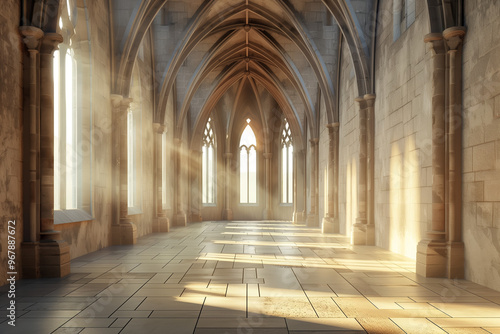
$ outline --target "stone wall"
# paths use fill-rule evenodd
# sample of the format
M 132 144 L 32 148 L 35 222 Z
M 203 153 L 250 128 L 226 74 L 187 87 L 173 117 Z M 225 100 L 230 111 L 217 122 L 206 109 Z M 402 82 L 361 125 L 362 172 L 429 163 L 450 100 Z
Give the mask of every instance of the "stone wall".
M 355 104 L 355 99 L 358 95 L 354 70 L 351 56 L 347 44 L 343 42 L 341 56 L 341 62 L 339 96 L 339 136 L 340 140 L 339 151 L 339 215 L 340 233 L 350 236 L 352 225 L 356 222 L 357 214 L 357 172 L 359 164 L 359 107 Z
M 375 70 L 375 190 L 375 211 L 376 245 L 412 258 L 416 258 L 416 247 L 426 230 L 431 218 L 431 189 L 432 184 L 431 171 L 431 131 L 432 127 L 431 106 L 431 70 L 430 53 L 424 42 L 424 35 L 430 31 L 428 13 L 424 2 L 416 2 L 416 20 L 397 40 L 393 42 L 392 10 L 393 0 L 385 0 L 380 2 L 377 36 Z
M 6 280 L 7 257 L 8 253 L 8 224 L 10 220 L 16 221 L 15 229 L 16 243 L 16 269 L 20 272 L 21 264 L 21 256 L 20 252 L 23 232 L 22 193 L 22 105 L 23 84 L 22 59 L 22 41 L 18 31 L 20 16 L 20 2 L 13 0 L 2 1 L 2 9 L 0 13 L 0 70 L 0 130 L 0 267 L 0 285 L 5 284 Z
M 500 291 L 500 36 L 496 33 L 499 29 L 500 2 L 492 0 L 477 1 L 467 0 L 465 4 L 465 23 L 467 30 L 464 42 L 463 67 L 463 109 L 464 114 L 463 161 L 463 233 L 465 245 L 465 278 Z

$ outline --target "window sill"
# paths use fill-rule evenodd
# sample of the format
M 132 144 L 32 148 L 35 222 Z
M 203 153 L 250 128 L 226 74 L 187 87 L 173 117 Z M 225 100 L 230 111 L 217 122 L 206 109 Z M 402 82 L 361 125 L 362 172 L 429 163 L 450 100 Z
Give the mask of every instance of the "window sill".
M 137 207 L 128 207 L 128 215 L 138 215 L 143 213 L 141 209 Z
M 94 218 L 87 212 L 83 210 L 79 209 L 74 209 L 70 210 L 58 210 L 54 211 L 54 224 L 61 224 L 78 222 L 89 221 L 94 220 Z

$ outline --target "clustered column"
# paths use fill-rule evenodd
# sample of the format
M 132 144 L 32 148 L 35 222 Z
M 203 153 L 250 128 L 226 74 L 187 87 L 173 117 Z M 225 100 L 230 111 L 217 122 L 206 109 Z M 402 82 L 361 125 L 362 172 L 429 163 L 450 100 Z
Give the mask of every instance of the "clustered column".
M 369 94 L 355 99 L 359 106 L 359 139 L 360 143 L 358 181 L 358 216 L 355 224 L 353 224 L 352 240 L 354 245 L 374 245 L 375 241 L 374 228 L 374 217 L 373 213 L 374 201 L 373 191 L 374 175 L 374 105 L 375 95 Z
M 304 222 L 304 199 L 306 198 L 305 191 L 306 187 L 305 184 L 304 169 L 305 163 L 304 154 L 303 150 L 298 150 L 294 149 L 293 154 L 293 171 L 294 175 L 293 178 L 294 182 L 293 191 L 293 204 L 294 208 L 293 217 L 293 221 L 295 224 Z
M 189 158 L 190 172 L 190 181 L 191 187 L 190 205 L 191 207 L 190 222 L 201 222 L 202 220 L 201 210 L 202 206 L 202 151 L 196 150 L 191 150 Z
M 163 207 L 163 198 L 162 194 L 164 190 L 164 179 L 163 171 L 162 156 L 167 152 L 162 152 L 163 149 L 165 149 L 162 144 L 163 139 L 163 135 L 165 132 L 165 126 L 159 123 L 153 123 L 154 130 L 155 160 L 155 164 L 156 168 L 155 172 L 156 192 L 156 216 L 155 221 L 153 225 L 153 232 L 169 232 L 169 220 L 166 214 L 166 211 Z
M 225 174 L 226 178 L 225 185 L 225 208 L 223 212 L 223 220 L 233 220 L 233 213 L 231 207 L 231 198 L 233 190 L 231 186 L 232 172 L 232 160 L 233 154 L 229 152 L 224 153 L 225 163 Z
M 318 174 L 319 152 L 318 147 L 319 141 L 318 137 L 310 140 L 311 146 L 311 159 L 312 157 L 311 166 L 311 183 L 310 181 L 311 208 L 307 218 L 307 226 L 315 227 L 319 226 L 318 207 L 319 203 L 318 180 Z
M 54 100 L 53 67 L 53 52 L 62 41 L 62 36 L 54 33 L 44 34 L 42 30 L 31 26 L 22 26 L 20 31 L 28 51 L 27 64 L 25 70 L 28 80 L 25 84 L 25 109 L 24 113 L 25 127 L 24 141 L 30 146 L 22 160 L 30 162 L 25 168 L 24 176 L 27 183 L 24 189 L 25 202 L 30 204 L 25 208 L 24 239 L 22 246 L 23 273 L 25 277 L 35 278 L 40 277 L 61 277 L 70 273 L 70 262 L 69 245 L 64 241 L 60 239 L 60 231 L 54 231 Z
M 434 33 L 426 35 L 424 41 L 430 45 L 432 54 L 432 193 L 432 220 L 425 238 L 419 242 L 417 249 L 417 261 L 416 270 L 418 274 L 427 277 L 464 278 L 464 247 L 462 239 L 461 204 L 461 181 L 462 169 L 461 165 L 462 135 L 462 102 L 461 89 L 462 75 L 461 71 L 462 57 L 462 44 L 466 31 L 464 27 L 453 27 L 445 30 L 442 34 Z
M 327 212 L 323 220 L 322 229 L 324 233 L 339 233 L 338 201 L 338 174 L 339 162 L 338 158 L 339 150 L 339 122 L 327 124 L 329 132 L 329 149 L 328 172 L 328 201 Z
M 113 122 L 116 126 L 113 131 L 113 139 L 114 143 L 113 156 L 115 163 L 115 167 L 113 181 L 115 190 L 114 195 L 119 200 L 114 202 L 114 216 L 112 228 L 112 240 L 113 244 L 135 244 L 137 239 L 137 230 L 136 226 L 131 220 L 128 214 L 128 160 L 127 137 L 128 133 L 127 128 L 127 117 L 132 99 L 123 97 L 119 95 L 112 95 L 111 99 L 113 110 Z
M 183 208 L 183 204 L 184 196 L 182 186 L 182 179 L 183 177 L 181 160 L 183 159 L 182 139 L 178 138 L 174 138 L 175 150 L 175 176 L 176 174 L 175 191 L 176 196 L 175 201 L 176 210 L 175 219 L 175 226 L 187 226 L 187 215 Z
M 272 153 L 264 153 L 265 165 L 265 189 L 266 199 L 264 213 L 263 215 L 264 219 L 271 219 L 272 215 L 272 200 L 271 173 Z

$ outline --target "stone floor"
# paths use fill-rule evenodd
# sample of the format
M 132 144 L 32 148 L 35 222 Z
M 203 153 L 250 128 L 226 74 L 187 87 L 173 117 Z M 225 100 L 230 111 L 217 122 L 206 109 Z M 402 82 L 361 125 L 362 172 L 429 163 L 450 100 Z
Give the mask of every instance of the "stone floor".
M 17 313 L 16 328 L 8 326 L 5 312 L 7 303 L 6 286 L 0 287 L 0 333 L 122 333 L 195 333 L 199 334 L 256 333 L 500 333 L 500 292 L 463 280 L 427 279 L 414 275 L 414 261 L 379 248 L 364 246 L 350 246 L 346 237 L 338 235 L 322 235 L 318 230 L 288 223 L 264 222 L 206 222 L 175 229 L 167 234 L 153 234 L 139 239 L 137 245 L 110 247 L 73 260 L 71 274 L 63 279 L 24 280 L 17 282 L 16 297 Z

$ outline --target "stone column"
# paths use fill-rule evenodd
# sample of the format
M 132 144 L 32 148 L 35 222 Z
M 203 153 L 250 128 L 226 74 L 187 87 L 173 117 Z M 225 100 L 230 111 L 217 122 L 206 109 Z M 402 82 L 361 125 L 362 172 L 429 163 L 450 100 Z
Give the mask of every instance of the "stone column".
M 24 154 L 23 159 L 26 163 L 23 178 L 24 176 L 23 202 L 25 203 L 24 214 L 22 253 L 22 258 L 23 276 L 26 278 L 36 278 L 40 276 L 40 256 L 39 252 L 40 224 L 40 162 L 39 158 L 40 150 L 40 99 L 39 90 L 40 84 L 39 61 L 39 50 L 44 34 L 42 30 L 31 26 L 22 26 L 19 31 L 22 34 L 24 43 L 28 51 L 28 57 L 25 57 L 24 69 L 25 73 L 24 88 L 24 125 L 23 146 Z
M 271 178 L 272 153 L 265 153 L 263 154 L 265 161 L 265 207 L 263 215 L 263 218 L 268 220 L 273 218 L 272 217 L 272 193 Z
M 190 222 L 202 222 L 201 207 L 202 209 L 202 151 L 190 150 L 189 163 L 191 191 L 190 194 L 190 203 L 191 209 L 190 218 Z
M 328 204 L 327 211 L 323 220 L 322 226 L 323 233 L 339 233 L 338 206 L 338 173 L 339 163 L 338 159 L 339 145 L 339 122 L 327 124 L 329 132 L 329 148 L 328 173 Z
M 352 236 L 353 244 L 358 245 L 374 245 L 375 241 L 374 230 L 373 211 L 374 203 L 373 194 L 374 164 L 374 105 L 375 95 L 369 94 L 355 99 L 359 106 L 359 140 L 360 144 L 359 159 L 358 182 L 358 215 L 356 222 L 353 226 Z
M 319 152 L 318 147 L 319 141 L 318 137 L 310 140 L 311 146 L 311 180 L 310 184 L 311 198 L 311 209 L 308 215 L 307 220 L 307 226 L 314 227 L 319 227 L 318 207 L 319 203 L 318 182 L 318 172 Z
M 366 94 L 364 97 L 366 104 L 367 127 L 366 128 L 367 133 L 366 137 L 367 145 L 366 178 L 367 176 L 366 185 L 367 185 L 366 192 L 366 214 L 367 218 L 366 235 L 366 245 L 375 245 L 375 227 L 374 208 L 375 204 L 374 199 L 374 177 L 375 144 L 374 146 L 375 138 L 375 114 L 374 105 L 376 96 L 373 94 Z
M 426 238 L 420 241 L 417 247 L 417 251 L 416 270 L 417 274 L 427 277 L 446 277 L 446 238 L 445 215 L 445 99 L 445 86 L 446 60 L 445 47 L 441 33 L 432 33 L 427 35 L 424 40 L 430 47 L 432 55 L 432 217 L 430 229 L 426 232 Z
M 175 205 L 174 226 L 187 226 L 187 215 L 183 208 L 183 202 L 184 198 L 182 189 L 183 185 L 183 175 L 182 170 L 185 166 L 182 166 L 183 151 L 182 144 L 182 139 L 178 138 L 174 138 L 175 162 L 175 173 L 176 177 L 175 186 Z
M 164 185 L 163 178 L 164 177 L 163 172 L 162 155 L 167 152 L 163 152 L 164 148 L 162 144 L 163 139 L 163 135 L 165 131 L 164 125 L 157 123 L 153 123 L 154 133 L 154 138 L 155 152 L 154 156 L 155 162 L 155 176 L 156 190 L 155 194 L 156 198 L 156 217 L 154 221 L 153 228 L 153 232 L 169 232 L 169 220 L 163 207 L 163 198 L 162 194 Z
M 123 97 L 118 95 L 111 95 L 113 110 L 113 122 L 115 126 L 113 130 L 113 137 L 114 143 L 113 156 L 115 160 L 115 195 L 118 195 L 115 204 L 115 215 L 118 219 L 113 221 L 112 230 L 112 238 L 113 244 L 135 244 L 137 237 L 137 230 L 136 226 L 131 220 L 128 214 L 128 161 L 127 138 L 128 133 L 127 128 L 127 116 L 132 99 Z
M 226 178 L 225 187 L 225 207 L 222 215 L 224 220 L 233 220 L 233 214 L 231 204 L 231 198 L 233 190 L 231 185 L 232 183 L 232 160 L 233 154 L 229 152 L 224 153 L 225 163 L 225 174 Z
M 293 198 L 294 211 L 293 216 L 293 222 L 296 224 L 304 222 L 304 213 L 305 191 L 305 185 L 304 164 L 305 166 L 304 154 L 302 150 L 293 150 L 293 164 L 294 162 L 293 171 L 294 175 Z
M 41 98 L 40 109 L 40 160 L 41 164 L 40 217 L 40 273 L 42 277 L 62 277 L 70 274 L 70 248 L 67 242 L 60 240 L 60 232 L 54 230 L 54 91 L 53 68 L 53 52 L 63 40 L 61 35 L 54 33 L 46 33 L 42 41 L 40 56 L 40 77 L 43 83 L 40 87 L 40 94 Z
M 447 29 L 443 32 L 443 36 L 446 41 L 448 48 L 448 57 L 449 71 L 448 104 L 446 122 L 448 122 L 447 145 L 448 171 L 447 186 L 448 200 L 447 221 L 449 234 L 447 248 L 448 259 L 447 266 L 447 278 L 464 278 L 464 244 L 462 240 L 462 215 L 461 211 L 462 205 L 462 130 L 463 123 L 462 114 L 462 51 L 463 41 L 466 31 L 465 27 L 452 27 Z

